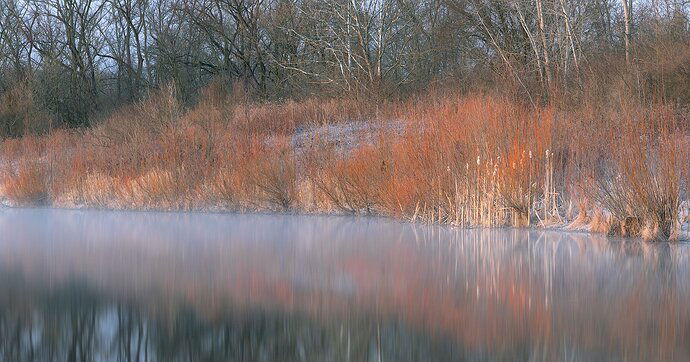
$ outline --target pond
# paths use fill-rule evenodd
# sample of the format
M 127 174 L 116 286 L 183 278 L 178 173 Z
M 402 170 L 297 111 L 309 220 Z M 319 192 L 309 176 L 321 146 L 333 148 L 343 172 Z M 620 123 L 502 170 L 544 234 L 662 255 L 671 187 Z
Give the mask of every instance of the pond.
M 324 216 L 128 212 L 44 209 L 0 209 L 0 361 L 114 361 L 404 361 L 489 360 L 690 360 L 690 245 L 607 238 L 600 235 L 524 229 L 463 229 L 403 223 L 385 219 Z

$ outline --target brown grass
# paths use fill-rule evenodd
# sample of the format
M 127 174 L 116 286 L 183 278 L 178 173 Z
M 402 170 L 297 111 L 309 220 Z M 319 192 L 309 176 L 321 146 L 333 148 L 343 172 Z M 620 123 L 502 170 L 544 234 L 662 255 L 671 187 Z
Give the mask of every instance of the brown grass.
M 292 209 L 296 200 L 297 186 L 296 160 L 292 149 L 286 140 L 281 140 L 274 145 L 268 146 L 261 140 L 254 139 L 249 148 L 243 155 L 243 163 L 240 167 L 240 171 L 247 179 L 249 186 L 249 195 L 244 195 L 245 203 L 249 204 L 258 209 L 265 208 L 286 211 Z
M 3 187 L 4 196 L 8 198 L 13 204 L 28 205 L 37 205 L 47 202 L 48 193 L 47 182 L 47 171 L 44 165 L 39 161 L 22 161 L 16 165 L 16 171 L 11 174 L 5 176 L 5 181 Z
M 647 239 L 670 239 L 678 237 L 681 196 L 685 189 L 683 177 L 690 155 L 689 147 L 683 124 L 677 124 L 668 109 L 656 109 L 652 110 L 639 110 L 637 115 L 625 114 L 617 125 L 615 133 L 611 134 L 610 158 L 600 165 L 600 174 L 592 188 L 592 198 L 612 213 L 613 221 L 611 232 L 627 236 L 641 236 Z
M 166 87 L 139 104 L 124 108 L 93 128 L 74 132 L 56 131 L 46 136 L 4 140 L 0 146 L 3 180 L 2 196 L 17 204 L 48 202 L 55 205 L 119 208 L 187 210 L 217 208 L 247 211 L 266 210 L 384 215 L 408 220 L 469 226 L 543 226 L 564 225 L 604 232 L 664 239 L 677 237 L 682 212 L 679 204 L 688 198 L 690 137 L 688 121 L 670 107 L 620 105 L 610 110 L 589 106 L 567 111 L 548 106 L 536 109 L 488 95 L 465 96 L 437 93 L 375 107 L 368 102 L 346 99 L 292 101 L 284 103 L 253 104 L 238 96 L 210 91 L 198 105 L 185 110 L 177 103 L 174 86 Z M 351 128 L 364 119 L 370 128 Z M 317 130 L 337 129 L 335 136 Z M 292 140 L 298 132 L 301 142 Z
M 340 155 L 331 147 L 311 155 L 308 164 L 309 168 L 308 177 L 315 187 L 325 198 L 329 207 L 345 213 L 355 214 L 359 213 L 372 214 L 376 210 L 382 211 L 382 200 L 381 193 L 384 192 L 385 183 L 391 176 L 390 161 L 381 148 L 368 145 L 363 145 L 347 155 Z

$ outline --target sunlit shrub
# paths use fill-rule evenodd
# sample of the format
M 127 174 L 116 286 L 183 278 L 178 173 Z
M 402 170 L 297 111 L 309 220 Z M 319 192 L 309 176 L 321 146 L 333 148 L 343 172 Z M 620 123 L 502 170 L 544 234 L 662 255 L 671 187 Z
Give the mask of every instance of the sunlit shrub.
M 0 146 L 1 195 L 15 205 L 50 201 L 57 205 L 147 209 L 195 209 L 220 208 L 247 211 L 265 210 L 385 215 L 408 220 L 469 226 L 558 226 L 649 238 L 677 238 L 684 210 L 680 205 L 688 198 L 690 143 L 689 124 L 671 107 L 622 104 L 608 108 L 586 104 L 579 109 L 525 106 L 498 96 L 432 93 L 405 101 L 373 105 L 365 100 L 345 99 L 289 101 L 282 103 L 251 103 L 239 93 L 213 90 L 196 105 L 185 110 L 177 101 L 172 85 L 152 94 L 149 99 L 118 111 L 95 127 L 77 131 L 56 131 L 46 136 L 4 140 Z

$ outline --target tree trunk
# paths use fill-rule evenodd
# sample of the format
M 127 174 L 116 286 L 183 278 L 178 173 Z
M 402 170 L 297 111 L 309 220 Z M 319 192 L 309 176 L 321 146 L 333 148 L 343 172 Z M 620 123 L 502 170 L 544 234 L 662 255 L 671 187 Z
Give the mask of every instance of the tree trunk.
M 628 4 L 628 0 L 622 0 L 624 16 L 624 31 L 625 51 L 626 65 L 630 65 L 630 48 L 631 44 L 630 33 L 631 13 L 631 9 L 632 1 Z

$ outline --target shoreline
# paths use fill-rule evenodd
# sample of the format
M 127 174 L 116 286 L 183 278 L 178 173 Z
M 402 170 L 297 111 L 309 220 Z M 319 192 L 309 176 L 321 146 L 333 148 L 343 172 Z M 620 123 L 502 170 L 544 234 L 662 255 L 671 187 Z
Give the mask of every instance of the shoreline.
M 414 221 L 396 217 L 373 213 L 368 215 L 362 214 L 354 214 L 317 212 L 306 212 L 298 210 L 289 211 L 261 210 L 244 211 L 225 208 L 171 209 L 153 208 L 110 208 L 86 206 L 72 207 L 45 205 L 12 205 L 2 202 L 0 206 L 0 212 L 4 209 L 19 210 L 28 210 L 37 209 L 67 211 L 100 212 L 114 212 L 152 214 L 175 214 L 216 215 L 254 216 L 311 217 L 334 217 L 358 220 L 363 219 L 371 219 L 408 225 L 420 225 L 447 228 L 459 230 L 474 230 L 478 229 L 489 230 L 514 230 L 548 231 L 589 235 L 600 235 L 609 238 L 623 239 L 627 241 L 640 241 L 648 243 L 690 243 L 690 224 L 687 223 L 681 226 L 682 231 L 676 240 L 647 240 L 639 236 L 630 236 L 614 235 L 590 230 L 591 225 L 587 224 L 572 228 L 573 221 L 545 226 L 533 225 L 523 226 L 504 225 L 500 226 L 466 225 L 458 225 L 447 223 L 439 223 L 420 221 Z

